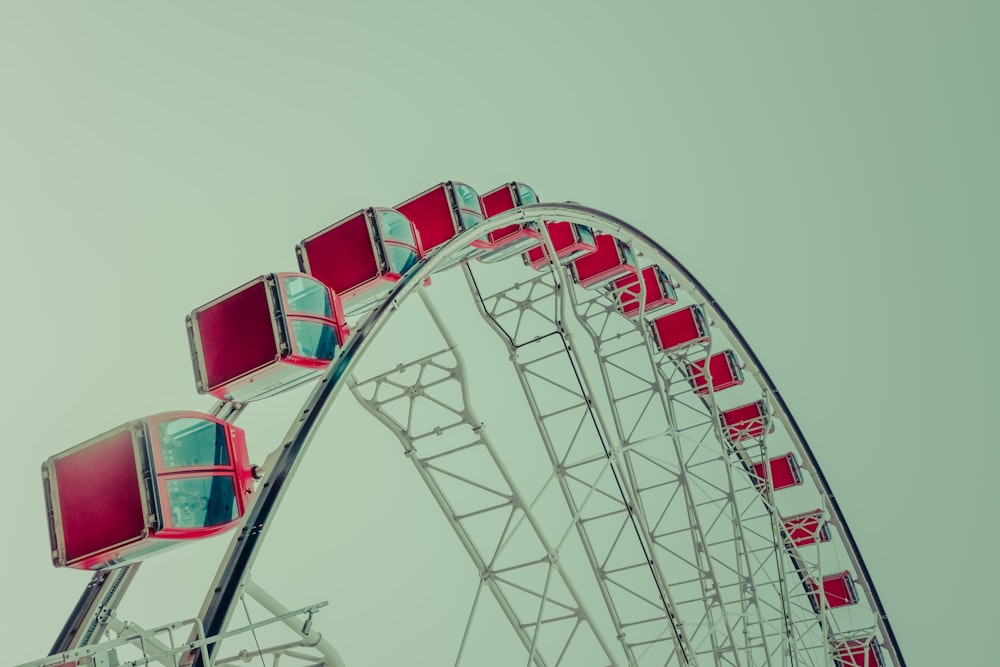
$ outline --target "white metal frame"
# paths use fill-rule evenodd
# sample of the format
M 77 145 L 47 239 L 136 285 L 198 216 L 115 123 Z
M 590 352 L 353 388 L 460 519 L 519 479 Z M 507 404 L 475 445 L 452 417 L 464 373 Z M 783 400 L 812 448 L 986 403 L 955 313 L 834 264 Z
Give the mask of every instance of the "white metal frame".
M 262 540 L 270 523 L 252 511 L 258 503 L 276 507 L 324 412 L 343 386 L 398 439 L 478 569 L 479 578 L 470 624 L 484 587 L 490 591 L 526 649 L 528 665 L 832 665 L 832 640 L 874 637 L 889 665 L 905 665 L 867 570 L 813 454 L 763 368 L 720 307 L 684 267 L 637 229 L 601 212 L 574 204 L 537 204 L 499 214 L 441 247 L 402 279 L 353 334 L 311 394 L 283 440 L 262 468 L 263 483 L 220 568 L 197 622 L 212 617 L 213 628 L 226 628 L 235 600 L 231 592 L 247 590 L 255 552 L 243 542 Z M 700 304 L 712 322 L 709 343 L 664 355 L 653 347 L 643 314 L 629 320 L 617 312 L 613 289 L 583 292 L 570 283 L 561 265 L 481 296 L 472 269 L 464 268 L 481 313 L 505 345 L 568 510 L 568 524 L 554 530 L 535 514 L 534 502 L 523 496 L 471 405 L 461 352 L 423 287 L 425 279 L 465 252 L 471 240 L 512 223 L 529 224 L 540 230 L 554 257 L 542 220 L 569 220 L 613 235 L 676 278 L 682 305 Z M 684 360 L 710 354 L 726 345 L 738 355 L 756 398 L 764 398 L 778 433 L 736 444 L 726 441 L 717 418 L 725 396 L 694 394 L 684 374 Z M 753 479 L 751 465 L 779 449 L 790 448 L 802 462 L 807 481 L 804 491 L 822 510 L 834 536 L 831 546 L 793 547 L 782 532 L 779 496 L 768 481 Z M 442 339 L 441 348 L 361 380 L 353 375 L 365 348 L 416 291 Z M 806 577 L 820 582 L 827 552 L 847 561 L 863 598 L 849 618 L 823 606 L 815 613 L 801 584 Z M 98 640 L 109 625 L 107 613 L 129 582 L 123 571 L 96 581 L 101 587 L 74 611 L 77 620 L 90 618 L 86 633 L 74 627 L 66 641 L 75 651 Z M 579 539 L 606 610 L 590 611 L 560 561 L 560 550 L 572 534 Z M 490 535 L 472 527 L 477 517 L 506 514 L 501 532 Z M 224 631 L 188 644 L 202 649 L 201 665 L 213 664 L 205 649 L 217 650 Z M 414 410 L 426 418 L 436 410 L 438 423 L 428 432 L 414 429 Z M 476 453 L 478 463 L 456 472 L 451 460 Z M 341 665 L 334 649 L 326 644 L 320 664 Z M 221 405 L 216 410 L 234 419 L 242 406 Z M 530 586 L 516 576 L 529 570 L 539 574 Z M 477 493 L 496 499 L 488 506 L 470 500 Z M 564 398 L 560 408 L 548 405 L 553 391 Z M 567 426 L 565 415 L 575 412 L 581 417 Z M 108 579 L 121 588 L 107 594 Z M 460 664 L 466 637 L 455 661 Z

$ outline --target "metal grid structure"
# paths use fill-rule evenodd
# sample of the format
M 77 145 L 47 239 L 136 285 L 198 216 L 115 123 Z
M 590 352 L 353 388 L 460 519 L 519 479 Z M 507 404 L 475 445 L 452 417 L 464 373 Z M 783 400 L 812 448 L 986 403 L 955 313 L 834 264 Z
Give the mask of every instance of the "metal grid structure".
M 410 272 L 374 311 L 362 315 L 349 342 L 319 381 L 282 441 L 262 467 L 263 481 L 220 566 L 189 640 L 145 660 L 169 664 L 228 664 L 216 653 L 238 600 L 247 592 L 282 621 L 292 616 L 248 577 L 272 517 L 325 412 L 343 387 L 397 439 L 479 572 L 470 619 L 454 653 L 460 665 L 484 589 L 494 598 L 525 651 L 527 665 L 844 665 L 905 664 L 857 547 L 810 449 L 771 381 L 730 320 L 698 282 L 672 256 L 635 228 L 603 213 L 576 204 L 538 204 L 502 213 L 453 239 Z M 613 283 L 594 291 L 577 288 L 559 262 L 538 273 L 521 265 L 518 257 L 487 265 L 470 262 L 460 265 L 475 310 L 504 352 L 523 396 L 505 398 L 533 428 L 533 442 L 496 443 L 474 408 L 470 366 L 425 281 L 486 232 L 519 222 L 537 229 L 555 257 L 542 220 L 564 220 L 592 227 L 631 245 L 645 263 L 665 268 L 679 294 L 674 310 L 696 305 L 707 316 L 709 334 L 691 345 L 660 352 L 645 312 L 625 318 Z M 113 612 L 138 566 L 97 573 L 52 649 L 52 658 L 31 665 L 100 664 L 98 644 L 107 629 L 128 634 Z M 365 351 L 403 308 L 421 308 L 425 316 L 417 348 L 393 359 L 368 359 Z M 259 650 L 263 654 L 315 664 L 341 665 L 337 652 L 305 627 L 292 642 Z M 726 349 L 748 381 L 716 391 L 707 358 Z M 723 422 L 723 411 L 758 400 L 764 409 L 755 427 L 737 434 Z M 801 466 L 799 483 L 782 489 L 767 461 L 790 452 Z M 829 603 L 834 584 L 858 595 L 853 604 Z M 232 421 L 244 406 L 221 403 L 214 413 Z M 830 577 L 846 566 L 846 577 Z M 529 458 L 535 474 L 524 473 Z M 295 614 L 316 612 L 318 604 Z

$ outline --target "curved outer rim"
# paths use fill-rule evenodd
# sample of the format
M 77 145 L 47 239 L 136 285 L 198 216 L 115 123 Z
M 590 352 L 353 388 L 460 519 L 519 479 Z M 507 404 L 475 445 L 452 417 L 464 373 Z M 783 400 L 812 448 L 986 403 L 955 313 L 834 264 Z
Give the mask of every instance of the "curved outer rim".
M 685 281 L 684 287 L 694 296 L 703 300 L 715 322 L 768 392 L 795 445 L 812 470 L 832 514 L 842 531 L 850 559 L 864 582 L 864 590 L 877 614 L 876 622 L 887 642 L 884 647 L 891 652 L 895 663 L 901 667 L 905 665 L 880 599 L 852 535 L 826 479 L 798 426 L 770 378 L 736 327 L 706 289 L 673 256 L 644 233 L 620 219 L 592 208 L 573 203 L 551 204 L 541 203 L 513 209 L 494 216 L 461 233 L 432 253 L 400 280 L 377 307 L 353 331 L 343 350 L 324 373 L 293 422 L 283 442 L 264 464 L 265 477 L 209 588 L 200 616 L 208 637 L 223 633 L 245 577 L 249 572 L 274 512 L 284 495 L 287 486 L 327 409 L 346 382 L 368 344 L 384 326 L 401 303 L 423 285 L 425 280 L 465 249 L 471 241 L 491 231 L 513 224 L 547 220 L 566 220 L 587 225 L 631 243 L 649 259 L 662 260 L 668 269 Z

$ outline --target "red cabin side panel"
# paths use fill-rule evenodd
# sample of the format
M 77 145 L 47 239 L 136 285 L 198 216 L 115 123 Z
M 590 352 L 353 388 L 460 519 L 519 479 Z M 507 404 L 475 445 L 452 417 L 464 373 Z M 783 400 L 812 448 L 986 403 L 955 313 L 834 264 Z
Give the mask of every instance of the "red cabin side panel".
M 206 375 L 206 392 L 279 359 L 280 355 L 273 328 L 273 319 L 267 295 L 265 280 L 261 279 L 247 287 L 195 312 Z
M 66 562 L 71 563 L 91 554 L 141 539 L 146 528 L 135 450 L 130 430 L 123 430 L 111 435 L 104 441 L 92 444 L 55 460 L 54 467 Z
M 655 340 L 660 350 L 667 352 L 674 351 L 700 343 L 707 342 L 709 338 L 708 328 L 701 310 L 696 304 L 660 317 L 653 321 L 652 326 Z
M 643 307 L 644 312 L 648 313 L 660 308 L 676 304 L 676 295 L 672 293 L 666 293 L 659 274 L 660 269 L 656 266 L 652 265 L 644 268 L 641 272 L 645 293 Z M 634 275 L 629 275 L 618 279 L 615 284 L 619 291 L 619 305 L 622 313 L 628 317 L 635 317 L 639 311 L 639 300 L 640 286 Z
M 481 196 L 480 202 L 484 217 L 488 218 L 514 208 L 518 205 L 513 185 L 506 184 Z M 521 224 L 513 224 L 491 232 L 487 236 L 490 243 L 498 243 L 522 230 Z
M 849 571 L 845 571 L 836 574 L 824 576 L 822 580 L 822 596 L 827 607 L 831 609 L 852 605 L 857 603 L 859 599 Z M 809 596 L 810 602 L 815 612 L 820 613 L 820 593 L 819 588 L 813 579 L 805 579 L 803 584 Z
M 568 261 L 578 259 L 596 250 L 596 246 L 581 238 L 574 229 L 572 223 L 565 221 L 546 221 L 545 225 L 558 259 Z M 546 245 L 542 244 L 527 251 L 524 256 L 525 263 L 535 269 L 540 270 L 548 264 Z
M 364 212 L 360 212 L 303 241 L 301 248 L 303 259 L 302 270 L 333 289 L 338 294 L 345 298 L 354 290 L 380 277 L 380 264 L 376 256 L 370 230 Z
M 798 465 L 792 452 L 769 460 L 769 469 L 765 469 L 764 461 L 753 463 L 753 471 L 758 487 L 763 488 L 765 475 L 769 472 L 771 484 L 776 491 L 785 488 L 802 484 L 803 482 Z
M 491 217 L 498 214 L 516 207 L 515 194 L 510 184 L 506 184 L 498 188 L 481 196 L 480 200 L 482 209 L 485 217 Z
M 707 360 L 708 372 L 711 377 L 711 391 L 717 392 L 733 386 L 741 385 L 743 381 L 742 372 L 739 367 L 734 353 L 731 349 L 711 355 Z M 705 372 L 706 360 L 702 359 L 690 363 L 688 367 L 690 381 L 697 394 L 706 396 L 709 392 L 709 381 Z
M 637 270 L 627 263 L 620 252 L 615 237 L 608 234 L 595 234 L 596 250 L 574 261 L 572 265 L 574 274 L 581 287 L 590 288 L 627 275 L 634 276 Z
M 423 249 L 429 251 L 445 243 L 455 236 L 457 232 L 454 215 L 446 188 L 446 184 L 441 184 L 393 208 L 412 221 L 419 233 Z

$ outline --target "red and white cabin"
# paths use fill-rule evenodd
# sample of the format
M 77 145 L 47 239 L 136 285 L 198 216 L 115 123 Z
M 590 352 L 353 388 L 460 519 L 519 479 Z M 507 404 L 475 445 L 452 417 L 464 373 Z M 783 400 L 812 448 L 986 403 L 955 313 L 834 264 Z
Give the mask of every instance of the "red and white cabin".
M 835 640 L 831 643 L 835 667 L 885 667 L 885 663 L 878 645 L 873 638 L 859 639 Z
M 820 586 L 811 578 L 804 579 L 803 583 L 809 598 L 810 603 L 815 613 L 819 614 L 821 610 L 820 601 L 821 597 L 827 608 L 832 609 L 856 604 L 859 600 L 857 592 L 849 571 L 845 571 L 822 577 L 822 592 Z
M 618 306 L 621 313 L 630 318 L 636 317 L 640 311 L 640 291 L 644 288 L 642 296 L 641 309 L 645 315 L 676 304 L 677 298 L 675 287 L 671 279 L 663 269 L 656 265 L 646 266 L 640 273 L 641 282 L 631 275 L 627 275 L 615 281 L 615 286 L 618 292 Z
M 752 439 L 758 439 L 767 434 L 774 432 L 774 425 L 770 420 L 764 399 L 720 412 L 720 421 L 724 435 L 730 443 L 737 443 Z
M 447 242 L 462 232 L 472 228 L 484 220 L 479 195 L 472 187 L 463 183 L 448 181 L 437 185 L 393 207 L 412 222 L 422 245 L 423 252 L 428 253 Z M 458 260 L 466 259 L 479 250 L 473 248 Z
M 700 395 L 707 395 L 711 392 L 718 392 L 743 383 L 743 374 L 738 361 L 734 352 L 728 349 L 712 355 L 706 359 L 689 362 L 685 362 L 689 381 L 696 393 Z
M 559 261 L 566 262 L 577 260 L 588 254 L 595 252 L 597 248 L 593 231 L 590 227 L 566 221 L 546 221 L 544 224 Z M 549 263 L 547 248 L 543 243 L 525 252 L 523 258 L 526 265 L 538 270 L 544 269 Z
M 695 345 L 708 342 L 710 338 L 708 322 L 701 307 L 697 305 L 692 305 L 656 318 L 650 323 L 653 339 L 660 352 L 674 352 Z
M 312 276 L 335 291 L 342 303 L 346 314 L 355 314 L 373 307 L 394 284 L 426 255 L 421 237 L 412 221 L 396 210 L 385 208 L 368 208 L 357 212 L 304 239 L 295 247 L 301 271 Z
M 761 491 L 765 490 L 768 479 L 774 491 L 803 484 L 803 480 L 800 467 L 793 452 L 769 459 L 766 467 L 763 461 L 752 463 L 752 480 Z
M 570 267 L 572 279 L 581 287 L 585 289 L 597 288 L 615 280 L 628 277 L 635 278 L 638 274 L 637 262 L 634 253 L 628 244 L 609 234 L 597 233 L 595 237 L 595 250 L 571 262 Z
M 137 561 L 155 551 L 191 540 L 212 536 L 233 527 L 243 515 L 253 485 L 243 429 L 198 412 L 179 411 L 163 413 L 131 421 L 47 459 L 42 468 L 53 564 L 81 569 L 97 569 Z
M 346 341 L 348 334 L 344 313 L 339 298 L 329 287 L 309 276 L 297 273 L 280 273 L 261 276 L 195 310 L 186 318 L 197 389 L 223 400 L 242 402 L 263 398 L 278 393 L 310 379 L 322 371 Z
M 782 520 L 784 530 L 791 544 L 797 547 L 802 547 L 817 543 L 823 543 L 831 541 L 831 535 L 828 524 L 824 518 L 822 510 L 818 509 L 784 518 Z
M 540 236 L 538 232 L 522 224 L 513 224 L 488 233 L 484 238 L 475 240 L 472 245 L 487 252 L 477 257 L 480 262 L 494 262 L 524 251 L 540 244 Z M 496 188 L 480 196 L 480 204 L 484 217 L 488 218 L 517 207 L 538 203 L 538 197 L 534 190 L 523 183 L 511 182 Z

